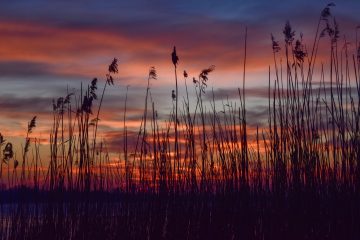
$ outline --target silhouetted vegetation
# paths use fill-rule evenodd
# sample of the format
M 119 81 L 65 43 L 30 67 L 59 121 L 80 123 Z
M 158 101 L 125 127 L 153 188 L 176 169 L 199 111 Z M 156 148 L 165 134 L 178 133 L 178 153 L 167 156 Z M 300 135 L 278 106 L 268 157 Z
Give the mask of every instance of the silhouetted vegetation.
M 126 93 L 123 134 L 123 145 L 117 162 L 111 161 L 105 140 L 98 140 L 98 126 L 101 122 L 100 113 L 107 86 L 115 84 L 118 71 L 117 58 L 110 64 L 100 99 L 98 99 L 98 82 L 96 78 L 77 95 L 68 91 L 65 96 L 53 101 L 53 123 L 50 135 L 50 157 L 48 167 L 41 161 L 38 141 L 29 137 L 36 124 L 36 116 L 29 123 L 22 155 L 21 178 L 17 177 L 17 161 L 11 144 L 0 133 L 1 166 L 0 235 L 0 239 L 146 239 L 357 239 L 360 235 L 360 76 L 360 46 L 356 41 L 357 53 L 351 54 L 348 50 L 348 43 L 342 44 L 339 38 L 339 27 L 331 13 L 332 4 L 328 4 L 320 16 L 313 45 L 307 49 L 302 35 L 297 36 L 288 20 L 283 30 L 284 47 L 271 34 L 271 41 L 274 61 L 269 68 L 268 108 L 267 123 L 254 128 L 248 125 L 246 106 L 246 31 L 242 86 L 238 88 L 238 101 L 226 101 L 220 108 L 208 86 L 215 65 L 204 69 L 189 83 L 188 73 L 184 71 L 183 78 L 186 89 L 186 95 L 180 99 L 178 85 L 181 80 L 177 73 L 181 56 L 173 49 L 171 60 L 174 66 L 175 90 L 171 90 L 172 110 L 167 120 L 161 121 L 151 95 L 150 81 L 158 79 L 156 69 L 151 67 L 148 74 L 144 109 L 140 128 L 134 139 L 135 144 L 129 144 L 126 113 L 128 88 Z M 328 64 L 316 62 L 320 44 L 329 46 Z M 196 94 L 194 101 L 188 94 L 191 83 Z M 33 148 L 32 159 L 26 154 Z

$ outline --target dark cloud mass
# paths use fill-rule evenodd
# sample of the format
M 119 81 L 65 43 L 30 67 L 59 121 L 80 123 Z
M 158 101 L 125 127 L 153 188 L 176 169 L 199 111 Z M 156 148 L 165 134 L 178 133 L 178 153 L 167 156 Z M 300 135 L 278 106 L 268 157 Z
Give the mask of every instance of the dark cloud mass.
M 22 61 L 1 61 L 0 64 L 0 72 L 2 77 L 14 77 L 29 78 L 41 76 L 50 76 L 55 74 L 51 72 L 51 65 L 44 63 L 38 63 Z

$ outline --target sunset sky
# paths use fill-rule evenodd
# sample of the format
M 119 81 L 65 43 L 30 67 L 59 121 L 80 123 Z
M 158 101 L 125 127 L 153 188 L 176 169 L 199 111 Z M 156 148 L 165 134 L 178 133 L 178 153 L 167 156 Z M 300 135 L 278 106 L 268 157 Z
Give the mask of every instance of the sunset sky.
M 179 1 L 147 1 L 143 0 L 123 1 L 110 0 L 106 1 L 51 1 L 29 0 L 10 1 L 6 0 L 0 2 L 0 131 L 6 136 L 24 136 L 27 124 L 33 115 L 38 115 L 37 134 L 47 139 L 51 117 L 52 99 L 66 95 L 66 91 L 78 91 L 81 83 L 87 84 L 95 77 L 99 78 L 102 89 L 107 67 L 115 56 L 119 61 L 119 73 L 116 77 L 114 86 L 109 88 L 104 100 L 104 106 L 100 123 L 101 129 L 110 135 L 121 129 L 126 86 L 129 85 L 129 119 L 139 120 L 130 124 L 134 127 L 138 127 L 143 108 L 148 70 L 152 65 L 157 69 L 158 79 L 151 83 L 152 96 L 158 109 L 166 119 L 172 108 L 171 90 L 175 88 L 174 71 L 170 56 L 173 46 L 176 45 L 180 60 L 178 66 L 179 74 L 186 70 L 191 78 L 188 83 L 192 88 L 191 77 L 197 76 L 202 69 L 212 65 L 216 66 L 215 72 L 210 75 L 209 89 L 213 88 L 218 99 L 235 96 L 242 79 L 244 54 L 244 33 L 247 26 L 248 34 L 246 84 L 249 96 L 255 97 L 250 112 L 258 122 L 263 110 L 261 97 L 265 97 L 268 80 L 268 67 L 273 65 L 270 33 L 274 35 L 279 42 L 283 44 L 282 28 L 288 19 L 296 32 L 296 39 L 302 32 L 306 45 L 311 46 L 321 10 L 330 2 L 326 1 Z M 356 28 L 360 23 L 360 0 L 335 2 L 337 6 L 331 9 L 339 24 L 342 38 L 354 43 Z M 180 74 L 180 95 L 184 96 L 184 80 Z

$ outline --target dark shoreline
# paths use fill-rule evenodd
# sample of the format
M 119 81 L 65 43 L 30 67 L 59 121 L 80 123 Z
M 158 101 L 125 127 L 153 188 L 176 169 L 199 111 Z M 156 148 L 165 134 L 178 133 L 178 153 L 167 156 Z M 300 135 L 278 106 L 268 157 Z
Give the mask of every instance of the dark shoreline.
M 355 192 L 336 190 L 323 191 L 310 189 L 301 191 L 287 191 L 282 194 L 262 191 L 258 192 L 246 190 L 235 193 L 219 194 L 164 194 L 107 192 L 49 192 L 18 189 L 17 191 L 1 191 L 1 216 L 0 239 L 156 239 L 359 239 L 360 232 L 360 195 Z M 9 222 L 12 227 L 7 228 Z

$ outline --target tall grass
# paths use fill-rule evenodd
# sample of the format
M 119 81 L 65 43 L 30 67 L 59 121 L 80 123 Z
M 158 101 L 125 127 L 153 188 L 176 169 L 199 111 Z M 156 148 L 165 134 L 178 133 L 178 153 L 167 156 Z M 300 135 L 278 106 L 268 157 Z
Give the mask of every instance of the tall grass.
M 247 29 L 245 33 L 242 85 L 238 88 L 238 101 L 223 100 L 220 110 L 214 91 L 208 90 L 211 74 L 215 69 L 213 65 L 202 70 L 197 77 L 192 79 L 195 97 L 191 99 L 187 71 L 183 73 L 186 95 L 180 98 L 178 88 L 180 81 L 178 74 L 179 58 L 174 46 L 171 59 L 174 66 L 175 88 L 172 92 L 173 108 L 168 119 L 161 121 L 158 117 L 158 111 L 151 95 L 150 81 L 158 79 L 154 66 L 149 69 L 141 126 L 131 146 L 129 139 L 126 112 L 128 108 L 128 86 L 126 92 L 123 120 L 123 142 L 122 151 L 116 165 L 110 161 L 105 140 L 98 142 L 98 127 L 101 123 L 100 113 L 107 85 L 117 84 L 113 75 L 119 71 L 116 58 L 109 66 L 100 100 L 97 104 L 97 79 L 93 79 L 90 84 L 77 95 L 68 92 L 66 96 L 57 99 L 53 105 L 53 123 L 50 135 L 50 159 L 47 173 L 40 170 L 39 144 L 34 140 L 35 155 L 32 168 L 28 161 L 27 153 L 31 147 L 30 134 L 35 126 L 35 117 L 29 122 L 24 149 L 20 182 L 16 176 L 17 172 L 12 145 L 0 134 L 0 147 L 2 158 L 0 176 L 5 189 L 10 191 L 19 187 L 33 188 L 55 194 L 59 192 L 70 193 L 79 201 L 78 192 L 94 193 L 95 200 L 98 192 L 106 193 L 115 192 L 129 197 L 123 204 L 131 204 L 132 196 L 143 197 L 145 208 L 156 208 L 163 218 L 154 220 L 156 227 L 146 220 L 148 231 L 163 237 L 167 235 L 168 220 L 183 210 L 172 207 L 172 213 L 168 213 L 169 203 L 183 203 L 187 217 L 184 221 L 205 222 L 209 225 L 220 224 L 213 215 L 225 220 L 224 216 L 208 203 L 232 211 L 225 206 L 227 201 L 232 204 L 241 216 L 248 217 L 248 223 L 235 217 L 233 222 L 257 227 L 251 230 L 257 240 L 272 230 L 261 223 L 272 215 L 271 208 L 297 213 L 305 218 L 311 216 L 296 210 L 297 205 L 312 211 L 311 200 L 320 209 L 322 200 L 329 204 L 323 211 L 335 218 L 340 215 L 329 213 L 336 203 L 345 204 L 349 200 L 348 212 L 359 209 L 351 199 L 359 198 L 360 174 L 360 90 L 359 81 L 360 59 L 360 45 L 356 42 L 357 52 L 350 54 L 347 42 L 340 48 L 339 28 L 330 10 L 335 5 L 329 4 L 322 11 L 318 22 L 314 41 L 308 53 L 302 35 L 297 37 L 290 23 L 286 22 L 284 29 L 284 47 L 271 35 L 273 63 L 269 65 L 267 123 L 253 127 L 248 123 L 246 87 Z M 319 45 L 329 45 L 327 62 L 317 63 Z M 191 202 L 186 196 L 200 196 L 195 202 L 199 216 L 191 215 Z M 129 205 L 117 206 L 120 214 L 135 210 Z M 236 230 L 225 229 L 229 238 L 238 236 Z M 360 219 L 357 211 L 348 221 L 354 224 Z M 167 199 L 165 203 L 161 202 L 163 196 L 176 196 L 178 200 Z M 140 221 L 129 216 L 140 216 L 136 213 L 128 214 L 128 221 Z M 6 182 L 3 172 L 4 163 L 8 166 Z M 150 214 L 149 219 L 156 218 L 153 212 L 141 210 Z M 183 226 L 190 234 L 193 230 L 188 226 Z M 342 193 L 346 195 L 344 199 L 336 200 Z M 251 216 L 246 215 L 247 208 L 252 210 Z M 14 166 L 11 171 L 10 161 L 14 161 Z M 97 109 L 94 117 L 93 110 L 96 103 Z M 25 181 L 32 176 L 33 182 Z M 334 230 L 330 229 L 322 232 L 328 233 Z M 126 221 L 126 226 L 133 226 Z M 305 202 L 301 203 L 300 195 Z M 76 213 L 81 215 L 79 208 Z
M 100 113 L 107 86 L 115 83 L 113 75 L 119 71 L 116 58 L 110 64 L 99 102 L 97 104 L 97 79 L 93 80 L 84 90 L 82 86 L 79 96 L 69 93 L 53 102 L 53 124 L 50 136 L 50 161 L 46 177 L 41 177 L 38 168 L 39 154 L 33 162 L 35 171 L 31 171 L 27 155 L 31 141 L 30 134 L 35 126 L 35 116 L 29 123 L 22 154 L 21 179 L 15 185 L 29 185 L 32 174 L 36 187 L 44 189 L 80 190 L 81 191 L 118 189 L 122 191 L 145 191 L 160 192 L 160 188 L 178 192 L 197 191 L 203 192 L 234 191 L 257 183 L 256 187 L 274 191 L 285 191 L 290 188 L 317 187 L 333 182 L 340 186 L 357 186 L 360 177 L 358 164 L 359 146 L 359 81 L 358 72 L 359 66 L 358 55 L 351 56 L 346 44 L 339 50 L 339 28 L 329 9 L 334 6 L 329 3 L 321 13 L 311 53 L 307 53 L 302 34 L 299 39 L 295 40 L 295 32 L 288 21 L 284 28 L 284 50 L 272 35 L 273 70 L 269 69 L 269 83 L 268 126 L 260 125 L 249 134 L 246 112 L 245 84 L 246 60 L 246 32 L 244 44 L 244 68 L 242 85 L 239 89 L 239 101 L 226 102 L 222 109 L 218 110 L 214 92 L 210 98 L 207 89 L 210 74 L 216 67 L 211 66 L 200 71 L 198 77 L 193 79 L 193 85 L 196 96 L 195 101 L 191 100 L 188 91 L 188 74 L 184 72 L 186 95 L 179 105 L 178 77 L 177 72 L 179 59 L 175 46 L 172 55 L 175 77 L 175 89 L 172 94 L 175 105 L 169 119 L 163 123 L 158 122 L 156 106 L 151 97 L 150 80 L 158 78 L 154 67 L 150 68 L 147 83 L 144 111 L 141 125 L 135 146 L 129 146 L 125 111 L 124 116 L 124 134 L 123 157 L 115 167 L 106 163 L 109 159 L 109 153 L 104 151 L 105 142 L 97 143 L 98 124 L 101 124 Z M 320 63 L 320 80 L 314 79 L 315 66 L 319 66 L 316 60 L 320 43 L 324 44 L 329 41 L 329 65 Z M 10 145 L 5 145 L 0 173 L 3 177 L 3 164 L 7 164 L 12 157 Z M 1 149 L 6 142 L 1 135 Z M 95 102 L 98 110 L 92 114 Z M 285 68 L 280 60 L 283 55 Z M 190 111 L 192 101 L 194 111 Z M 205 97 L 212 100 L 205 102 Z M 132 162 L 128 156 L 133 156 Z M 179 109 L 181 103 L 183 108 Z

